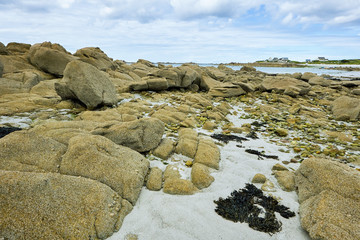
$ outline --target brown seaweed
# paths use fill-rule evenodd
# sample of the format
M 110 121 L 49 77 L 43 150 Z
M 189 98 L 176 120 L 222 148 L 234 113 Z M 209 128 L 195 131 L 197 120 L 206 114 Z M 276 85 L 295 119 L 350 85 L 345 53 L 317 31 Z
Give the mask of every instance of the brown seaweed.
M 268 158 L 274 159 L 278 160 L 279 158 L 278 156 L 274 155 L 267 155 L 259 151 L 251 149 L 246 149 L 245 152 L 252 154 L 257 155 L 259 160 L 263 160 L 263 157 Z
M 270 196 L 265 196 L 262 191 L 252 184 L 246 184 L 245 188 L 232 192 L 230 196 L 226 199 L 220 198 L 213 203 L 217 204 L 215 212 L 226 219 L 236 222 L 245 222 L 249 224 L 249 226 L 255 230 L 272 234 L 281 231 L 282 223 L 276 219 L 275 212 L 279 212 L 282 217 L 287 218 L 295 216 L 294 212 L 290 211 L 288 207 L 279 204 L 277 200 Z M 265 213 L 264 218 L 259 215 Z
M 225 142 L 223 143 L 228 143 L 230 141 L 234 141 L 242 143 L 240 142 L 244 141 L 248 141 L 248 139 L 243 137 L 240 137 L 235 135 L 219 134 L 212 134 L 211 137 L 220 141 Z

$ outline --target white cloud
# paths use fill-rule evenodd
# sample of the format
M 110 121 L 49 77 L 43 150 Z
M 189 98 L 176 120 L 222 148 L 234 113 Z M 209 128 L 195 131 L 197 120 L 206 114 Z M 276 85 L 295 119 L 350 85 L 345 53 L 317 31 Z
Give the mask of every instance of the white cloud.
M 61 7 L 65 9 L 66 9 L 70 8 L 75 1 L 76 0 L 57 0 L 57 2 L 60 6 Z

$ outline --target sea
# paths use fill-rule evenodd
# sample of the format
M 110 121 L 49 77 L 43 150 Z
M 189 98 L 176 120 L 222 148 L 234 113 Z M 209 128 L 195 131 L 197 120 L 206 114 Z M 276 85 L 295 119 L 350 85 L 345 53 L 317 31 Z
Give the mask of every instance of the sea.
M 360 71 L 351 71 L 341 70 L 329 69 L 327 68 L 342 67 L 347 67 L 360 68 L 360 65 L 351 65 L 319 64 L 308 64 L 303 67 L 254 67 L 259 71 L 271 74 L 287 74 L 311 72 L 320 75 L 329 75 L 332 77 L 346 80 L 350 80 L 360 78 Z M 234 66 L 232 65 L 224 65 L 235 70 L 239 70 L 243 67 L 240 65 Z M 218 64 L 197 64 L 203 67 L 207 67 L 211 66 L 218 67 Z M 182 64 L 171 64 L 175 67 Z

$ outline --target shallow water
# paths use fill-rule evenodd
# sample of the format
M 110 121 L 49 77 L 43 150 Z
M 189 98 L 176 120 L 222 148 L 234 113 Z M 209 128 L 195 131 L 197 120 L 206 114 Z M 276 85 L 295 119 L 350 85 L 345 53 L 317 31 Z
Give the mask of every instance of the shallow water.
M 314 66 L 310 67 L 305 67 L 301 68 L 297 67 L 254 67 L 259 71 L 260 71 L 272 74 L 283 74 L 287 73 L 291 74 L 299 72 L 300 73 L 311 72 L 320 75 L 324 74 L 329 75 L 335 77 L 342 77 L 351 78 L 360 77 L 360 71 L 351 71 L 339 70 L 320 68 L 324 66 Z M 227 66 L 235 70 L 240 70 L 242 66 Z

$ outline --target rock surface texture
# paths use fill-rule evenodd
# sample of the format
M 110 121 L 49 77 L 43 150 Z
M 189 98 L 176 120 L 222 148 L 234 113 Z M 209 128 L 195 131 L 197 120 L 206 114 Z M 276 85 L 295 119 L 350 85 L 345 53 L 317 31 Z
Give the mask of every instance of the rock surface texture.
M 85 178 L 68 176 L 52 173 L 38 173 L 6 171 L 0 170 L 0 238 L 12 240 L 21 239 L 104 239 L 112 235 L 113 232 L 119 229 L 125 216 L 133 207 L 125 201 L 114 191 L 110 187 L 95 181 Z
M 327 240 L 344 239 L 348 240 L 360 238 L 360 230 L 358 226 L 358 221 L 360 218 L 360 173 L 343 164 L 326 159 L 316 158 L 311 158 L 303 161 L 296 173 L 295 179 L 298 190 L 300 209 L 301 224 L 304 229 L 308 231 L 312 239 L 329 239 Z
M 61 82 L 55 84 L 55 88 L 58 94 L 64 99 L 71 99 L 78 100 L 84 104 L 88 109 L 93 109 L 102 105 L 110 106 L 115 104 L 117 101 L 115 87 L 106 75 L 95 67 L 87 63 L 77 60 L 68 63 L 64 71 L 64 77 Z

